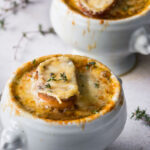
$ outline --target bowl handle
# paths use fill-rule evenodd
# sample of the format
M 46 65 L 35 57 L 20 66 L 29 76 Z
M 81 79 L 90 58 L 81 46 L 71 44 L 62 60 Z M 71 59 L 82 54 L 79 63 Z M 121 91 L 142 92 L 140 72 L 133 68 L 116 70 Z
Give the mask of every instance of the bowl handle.
M 150 29 L 147 25 L 146 27 L 142 27 L 136 30 L 133 34 L 130 41 L 129 48 L 130 52 L 135 53 L 140 53 L 144 55 L 146 55 L 150 54 Z
M 24 132 L 19 125 L 19 124 L 14 121 L 12 121 L 11 120 L 10 125 L 8 128 L 4 128 L 1 135 L 0 148 L 0 150 L 17 150 L 17 149 L 21 150 L 25 150 L 27 149 L 26 145 L 27 147 L 26 137 Z

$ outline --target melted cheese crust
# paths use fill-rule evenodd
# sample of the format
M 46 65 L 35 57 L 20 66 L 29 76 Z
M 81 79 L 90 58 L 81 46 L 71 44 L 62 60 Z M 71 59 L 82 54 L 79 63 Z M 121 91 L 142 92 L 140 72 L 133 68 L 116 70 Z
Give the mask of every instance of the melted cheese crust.
M 100 112 L 104 114 L 110 111 L 116 105 L 119 100 L 121 93 L 120 84 L 116 77 L 112 74 L 110 70 L 102 64 L 92 59 L 86 57 L 74 55 L 65 55 L 67 61 L 71 61 L 75 67 L 71 67 L 70 78 L 74 78 L 74 70 L 75 68 L 76 82 L 78 82 L 73 84 L 78 86 L 79 93 L 78 98 L 75 102 L 75 108 L 68 108 L 61 110 L 50 106 L 48 102 L 40 100 L 38 104 L 36 99 L 32 90 L 33 82 L 33 78 L 36 71 L 44 65 L 48 63 L 49 64 L 50 59 L 59 59 L 60 55 L 51 55 L 49 56 L 36 59 L 36 64 L 32 64 L 32 62 L 27 64 L 16 72 L 16 75 L 10 87 L 10 91 L 15 98 L 16 103 L 24 110 L 38 117 L 43 119 L 54 120 L 73 120 L 87 117 Z M 41 74 L 45 73 L 43 77 L 45 77 L 47 81 L 47 73 L 42 71 Z M 73 94 L 77 93 L 77 91 L 74 93 Z M 57 74 L 57 69 L 56 72 Z
M 54 57 L 43 62 L 37 67 L 38 78 L 37 80 L 33 80 L 33 93 L 35 93 L 37 99 L 38 97 L 36 93 L 42 93 L 48 95 L 46 96 L 51 96 L 56 98 L 60 104 L 61 102 L 62 104 L 61 100 L 65 100 L 64 101 L 71 97 L 79 94 L 77 82 L 76 80 L 75 67 L 72 61 L 67 57 L 62 56 L 60 57 Z

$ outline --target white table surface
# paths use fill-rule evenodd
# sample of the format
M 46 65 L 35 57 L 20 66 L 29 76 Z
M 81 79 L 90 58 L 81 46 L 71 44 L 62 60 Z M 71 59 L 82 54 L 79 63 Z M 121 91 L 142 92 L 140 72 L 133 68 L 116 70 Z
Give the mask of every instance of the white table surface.
M 51 0 L 35 0 L 36 3 L 28 6 L 26 9 L 22 10 L 16 15 L 10 16 L 7 20 L 7 25 L 8 29 L 5 31 L 0 31 L 0 70 L 1 68 L 0 75 L 0 90 L 2 90 L 8 78 L 13 71 L 20 65 L 28 60 L 32 60 L 36 57 L 49 54 L 62 53 L 71 53 L 71 47 L 61 41 L 57 36 L 53 35 L 48 35 L 44 37 L 39 34 L 34 34 L 29 41 L 24 40 L 22 48 L 19 49 L 18 60 L 15 62 L 13 58 L 14 54 L 14 49 L 12 48 L 18 41 L 20 37 L 22 32 L 27 31 L 31 31 L 37 29 L 38 24 L 40 23 L 47 27 L 51 25 L 49 17 L 49 11 Z M 146 108 L 150 114 L 150 56 L 142 56 L 138 55 L 138 59 L 137 64 L 134 70 L 126 75 L 122 77 L 123 81 L 123 86 L 127 102 L 128 113 L 128 117 L 126 125 L 124 130 L 118 139 L 111 145 L 106 150 L 150 150 L 150 127 L 146 126 L 140 121 L 131 120 L 130 117 L 132 112 L 139 106 L 142 108 Z

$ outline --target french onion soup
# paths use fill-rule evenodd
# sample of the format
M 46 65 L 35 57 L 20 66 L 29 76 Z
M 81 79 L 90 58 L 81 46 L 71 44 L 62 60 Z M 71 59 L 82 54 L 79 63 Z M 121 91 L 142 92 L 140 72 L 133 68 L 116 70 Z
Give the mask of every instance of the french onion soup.
M 63 0 L 69 7 L 77 12 L 86 16 L 93 17 L 99 19 L 105 19 L 112 20 L 121 19 L 133 16 L 140 13 L 146 9 L 150 6 L 150 0 Z
M 83 56 L 73 55 L 51 55 L 47 56 L 38 58 L 31 62 L 26 63 L 22 67 L 18 69 L 13 80 L 10 84 L 10 91 L 13 101 L 23 110 L 37 117 L 42 119 L 53 120 L 60 120 L 60 121 L 80 119 L 98 114 L 102 115 L 112 110 L 117 103 L 120 98 L 121 92 L 120 84 L 118 80 L 111 72 L 108 68 L 99 62 L 95 60 Z

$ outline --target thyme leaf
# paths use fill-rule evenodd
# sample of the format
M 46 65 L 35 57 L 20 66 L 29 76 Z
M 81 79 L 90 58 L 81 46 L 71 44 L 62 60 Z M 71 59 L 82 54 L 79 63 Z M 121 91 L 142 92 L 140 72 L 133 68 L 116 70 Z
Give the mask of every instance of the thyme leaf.
M 99 83 L 94 83 L 95 88 L 99 88 Z
M 47 81 L 48 82 L 53 81 L 57 81 L 56 76 L 54 73 L 50 73 L 50 77 L 51 76 Z
M 68 81 L 66 80 L 68 80 L 66 74 L 64 73 L 60 73 L 61 80 L 60 78 L 60 80 Z
M 146 124 L 150 126 L 150 115 L 146 113 L 146 110 L 139 109 L 141 108 L 139 107 L 138 107 L 135 112 L 132 113 L 131 118 L 132 120 L 134 118 L 136 120 L 143 120 Z
M 18 99 L 19 101 L 20 97 L 16 95 L 14 97 L 17 101 Z
M 33 65 L 37 64 L 36 63 L 36 59 L 35 59 L 32 61 Z
M 88 65 L 93 65 L 93 66 L 97 63 L 93 62 L 89 62 Z
M 22 32 L 20 39 L 19 39 L 17 44 L 14 46 L 12 47 L 15 49 L 14 56 L 15 61 L 17 59 L 17 55 L 18 51 L 21 46 L 23 41 L 26 39 L 28 40 L 28 36 L 29 37 L 35 34 L 40 34 L 44 36 L 44 35 L 51 34 L 56 34 L 53 28 L 51 28 L 51 27 L 47 29 L 43 29 L 43 27 L 40 23 L 38 26 L 38 29 L 34 31 L 30 31 Z M 1 26 L 1 22 L 0 24 Z
M 89 62 L 86 66 L 87 71 L 91 66 L 94 66 L 95 68 L 96 62 Z
M 93 110 L 92 113 L 94 114 L 96 114 L 100 111 L 96 110 Z
M 1 19 L 0 20 L 0 28 L 3 29 L 5 28 L 5 19 L 3 18 Z
M 51 88 L 51 85 L 49 83 L 44 86 L 47 88 Z

